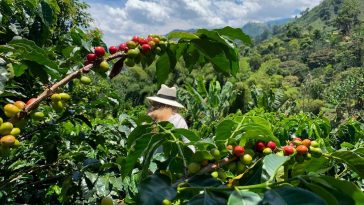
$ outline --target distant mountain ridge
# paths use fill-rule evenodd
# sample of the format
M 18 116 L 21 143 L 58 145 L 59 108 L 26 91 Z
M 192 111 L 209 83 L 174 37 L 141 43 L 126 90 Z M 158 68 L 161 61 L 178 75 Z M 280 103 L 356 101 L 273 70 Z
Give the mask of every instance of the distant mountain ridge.
M 272 32 L 274 27 L 283 25 L 293 21 L 295 19 L 291 18 L 281 18 L 283 19 L 279 19 L 265 22 L 250 22 L 244 25 L 242 28 L 245 33 L 254 38 L 264 33 L 265 31 Z

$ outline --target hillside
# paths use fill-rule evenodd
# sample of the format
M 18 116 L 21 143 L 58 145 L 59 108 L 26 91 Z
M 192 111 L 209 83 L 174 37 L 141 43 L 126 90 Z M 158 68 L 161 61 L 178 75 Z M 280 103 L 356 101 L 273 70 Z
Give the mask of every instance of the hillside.
M 301 27 L 305 28 L 312 27 L 313 29 L 317 29 L 332 30 L 333 28 L 332 24 L 340 12 L 340 9 L 344 6 L 344 2 L 355 2 L 354 9 L 360 10 L 358 11 L 364 11 L 364 0 L 324 0 L 322 3 L 308 11 L 304 12 L 302 16 L 296 19 L 292 24 Z M 364 13 L 362 12 L 360 13 L 359 18 L 362 22 L 364 19 Z

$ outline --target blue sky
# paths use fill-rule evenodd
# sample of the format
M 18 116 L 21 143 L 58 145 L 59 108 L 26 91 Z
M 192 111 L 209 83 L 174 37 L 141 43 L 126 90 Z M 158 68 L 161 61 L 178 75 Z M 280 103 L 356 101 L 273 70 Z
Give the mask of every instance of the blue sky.
M 149 34 L 165 34 L 175 29 L 208 28 L 217 28 L 226 26 L 241 27 L 246 23 L 252 21 L 259 22 L 289 17 L 293 17 L 306 8 L 312 8 L 320 3 L 323 0 L 83 0 L 90 5 L 89 11 L 94 19 L 92 27 L 100 28 L 104 34 L 104 41 L 109 45 L 117 45 L 128 40 L 134 35 L 145 36 Z

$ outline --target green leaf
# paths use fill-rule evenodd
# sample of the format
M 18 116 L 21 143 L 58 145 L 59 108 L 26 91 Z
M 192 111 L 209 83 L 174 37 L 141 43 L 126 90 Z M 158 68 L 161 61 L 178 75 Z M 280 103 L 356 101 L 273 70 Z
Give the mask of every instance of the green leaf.
M 49 27 L 57 21 L 57 15 L 60 11 L 60 9 L 58 5 L 56 0 L 44 0 L 46 1 L 41 1 L 41 9 L 42 15 L 41 17 L 44 24 L 48 27 Z
M 23 64 L 13 64 L 14 74 L 17 78 L 18 77 L 22 75 L 28 67 L 27 65 Z
M 244 146 L 248 141 L 252 139 L 266 141 L 271 141 L 269 140 L 276 142 L 277 145 L 279 145 L 279 139 L 274 136 L 272 130 L 266 128 L 266 126 L 264 125 L 252 123 L 248 123 L 242 127 L 241 132 L 243 132 L 243 134 L 240 140 L 239 144 L 242 146 Z
M 196 151 L 196 152 L 192 157 L 192 161 L 197 162 L 201 162 L 203 160 L 211 160 L 215 158 L 210 154 L 210 152 L 204 150 L 202 151 Z
M 356 203 L 354 204 L 363 204 L 364 200 L 364 194 L 360 188 L 352 182 L 347 181 L 343 180 L 339 180 L 332 177 L 327 176 L 313 177 L 313 176 L 308 178 L 311 178 L 309 179 L 317 183 L 321 184 L 328 189 L 329 193 L 333 191 L 330 189 L 335 189 L 337 194 L 344 194 L 348 196 L 349 198 L 345 201 L 347 201 L 346 204 L 349 204 L 348 200 L 354 200 L 352 201 Z M 344 197 L 335 197 L 339 200 L 341 200 L 339 199 Z M 329 185 L 331 187 L 326 187 Z
M 233 28 L 228 26 L 221 29 L 217 29 L 213 30 L 216 31 L 221 35 L 226 36 L 232 40 L 239 40 L 247 44 L 251 45 L 251 38 L 246 34 L 241 30 L 243 29 L 237 28 Z
M 139 157 L 140 158 L 142 156 L 146 149 L 148 145 L 152 141 L 153 135 L 152 133 L 148 133 L 141 136 L 140 138 L 136 139 L 132 145 L 129 145 L 130 149 L 129 149 L 127 157 L 124 160 L 124 166 L 122 170 L 122 173 L 123 177 L 129 176 L 135 165 Z
M 215 141 L 222 141 L 228 139 L 233 133 L 237 126 L 237 125 L 234 121 L 230 120 L 225 120 L 218 124 L 216 131 Z
M 175 188 L 171 187 L 171 182 L 169 178 L 167 176 L 163 175 L 151 175 L 141 182 L 139 186 L 139 196 L 138 203 L 136 204 L 156 205 L 160 205 L 164 199 L 172 200 L 176 195 L 177 193 Z
M 263 165 L 262 180 L 265 181 L 272 181 L 274 178 L 278 170 L 284 163 L 290 159 L 290 157 L 286 156 L 279 156 L 275 154 L 271 154 L 266 156 L 265 156 L 263 160 Z
M 181 141 L 182 141 L 182 136 L 186 137 L 189 141 L 194 142 L 196 142 L 200 140 L 200 139 L 193 131 L 185 129 L 175 129 L 171 131 L 173 132 L 171 133 L 175 133 L 174 134 L 179 136 Z
M 196 39 L 191 41 L 196 47 L 200 52 L 202 54 L 210 61 L 216 70 L 226 75 L 233 73 L 235 73 L 232 71 L 236 71 L 239 66 L 238 62 L 237 57 L 230 54 L 230 52 L 226 53 L 229 49 L 233 49 L 234 48 L 230 48 L 223 44 L 209 39 Z
M 319 157 L 321 158 L 313 158 L 310 160 L 306 160 L 302 163 L 301 164 L 297 163 L 293 166 L 292 172 L 292 176 L 296 176 L 308 174 L 310 173 L 323 174 L 331 168 L 330 164 L 330 160 L 324 157 Z
M 143 135 L 151 132 L 151 126 L 147 124 L 148 125 L 142 125 L 138 126 L 132 131 L 128 137 L 127 141 L 127 145 L 129 149 L 130 148 L 136 140 L 143 136 Z
M 325 200 L 326 200 L 327 204 L 332 205 L 338 205 L 339 203 L 337 199 L 328 191 L 322 187 L 318 185 L 311 183 L 305 183 L 305 186 L 313 192 L 320 196 L 321 197 Z
M 199 37 L 196 35 L 192 33 L 186 32 L 171 32 L 167 35 L 168 39 L 175 39 L 173 38 L 181 39 L 190 40 L 194 39 L 198 39 Z
M 358 148 L 354 150 L 352 150 L 353 152 L 363 157 L 364 157 L 364 147 L 360 147 L 362 148 Z
M 294 204 L 295 205 L 307 205 L 311 204 L 318 205 L 327 205 L 327 204 L 321 197 L 314 193 L 300 188 L 284 186 L 279 188 L 269 190 L 269 191 L 265 192 L 262 204 L 277 205 L 277 204 L 288 205 Z
M 355 172 L 362 178 L 364 178 L 364 158 L 361 156 L 357 154 L 352 151 L 337 151 L 333 153 L 331 153 L 331 156 L 338 160 L 339 160 L 346 164 Z
M 163 83 L 168 78 L 169 74 L 174 68 L 176 64 L 176 57 L 170 49 L 167 49 L 167 50 L 164 54 L 159 57 L 156 63 L 156 74 L 157 80 L 159 84 Z
M 261 197 L 256 193 L 248 191 L 241 190 L 237 191 L 235 190 L 230 196 L 228 201 L 228 205 L 258 205 L 261 200 Z
M 58 71 L 58 65 L 52 60 L 48 58 L 48 52 L 45 50 L 39 47 L 32 41 L 24 39 L 20 39 L 18 40 L 13 40 L 8 43 L 9 46 L 13 47 L 20 59 L 25 60 L 32 61 L 40 65 L 44 65 L 43 69 L 44 68 L 48 74 L 55 78 L 59 78 L 60 77 Z
M 217 193 L 216 193 L 209 191 L 204 191 L 203 193 L 195 196 L 188 202 L 188 205 L 225 205 L 227 202 L 224 195 Z

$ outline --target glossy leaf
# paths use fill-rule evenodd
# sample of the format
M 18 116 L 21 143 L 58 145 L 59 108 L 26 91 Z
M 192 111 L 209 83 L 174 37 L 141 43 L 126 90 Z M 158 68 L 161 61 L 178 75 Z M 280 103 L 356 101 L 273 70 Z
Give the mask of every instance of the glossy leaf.
M 346 197 L 345 202 L 347 204 L 362 204 L 364 201 L 364 194 L 360 188 L 355 184 L 352 182 L 341 180 L 336 179 L 332 177 L 326 176 L 322 176 L 320 177 L 310 177 L 310 180 L 314 181 L 314 182 L 322 185 L 327 188 L 329 192 L 333 192 L 333 191 L 338 194 L 347 195 L 345 196 L 336 196 L 337 200 L 341 200 Z
M 156 74 L 157 80 L 160 84 L 162 83 L 168 78 L 169 74 L 174 68 L 176 64 L 176 59 L 174 54 L 171 50 L 167 49 L 167 50 L 164 54 L 159 57 L 156 63 Z
M 262 201 L 263 204 L 275 205 L 278 204 L 285 204 L 306 205 L 312 204 L 319 205 L 327 205 L 327 204 L 321 197 L 314 193 L 303 189 L 301 188 L 292 187 L 284 186 L 286 187 L 282 187 L 269 190 L 265 192 L 264 197 Z
M 171 32 L 166 36 L 170 39 L 175 39 L 173 38 L 182 39 L 189 40 L 193 39 L 197 39 L 200 38 L 196 35 L 192 33 L 186 32 L 181 32 L 175 31 L 177 32 Z
M 235 122 L 231 120 L 224 120 L 218 125 L 216 129 L 217 129 L 215 139 L 217 141 L 222 141 L 227 139 L 230 138 L 237 126 Z
M 363 178 L 364 178 L 364 157 L 361 156 L 351 151 L 337 151 L 331 154 L 334 158 L 339 160 L 343 162 L 349 166 L 349 167 Z
M 176 189 L 171 187 L 171 182 L 169 178 L 167 176 L 163 175 L 151 175 L 141 182 L 139 186 L 139 196 L 138 203 L 136 204 L 156 205 L 160 205 L 164 199 L 172 200 L 176 195 Z
M 181 141 L 182 141 L 182 137 L 186 137 L 190 142 L 195 142 L 200 140 L 200 139 L 193 131 L 186 129 L 176 129 L 172 130 L 172 134 L 173 132 L 174 134 L 179 136 Z
M 213 30 L 216 31 L 221 35 L 229 37 L 232 40 L 239 40 L 247 44 L 251 44 L 251 38 L 246 34 L 239 28 L 234 28 L 227 26 L 221 29 L 217 29 Z
M 274 178 L 278 170 L 284 163 L 290 159 L 290 157 L 286 156 L 279 156 L 275 154 L 271 154 L 266 156 L 265 156 L 263 160 L 263 167 L 262 180 L 265 181 L 272 181 Z
M 258 205 L 261 200 L 261 196 L 256 193 L 249 191 L 241 190 L 237 191 L 235 190 L 230 196 L 228 201 L 228 205 Z

